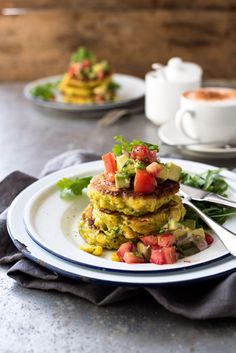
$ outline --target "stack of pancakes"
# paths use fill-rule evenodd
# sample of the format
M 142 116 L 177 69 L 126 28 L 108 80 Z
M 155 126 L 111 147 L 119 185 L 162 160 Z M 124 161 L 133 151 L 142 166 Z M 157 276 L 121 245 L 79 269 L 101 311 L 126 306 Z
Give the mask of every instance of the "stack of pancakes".
M 173 219 L 178 222 L 184 217 L 185 210 L 181 200 L 176 194 L 179 189 L 179 183 L 171 180 L 167 180 L 157 186 L 153 193 L 137 193 L 128 189 L 119 189 L 102 174 L 92 178 L 88 191 L 88 195 L 90 199 L 90 203 L 83 212 L 79 227 L 80 234 L 88 244 L 95 245 L 99 245 L 106 249 L 112 249 L 116 250 L 121 244 L 129 240 L 138 241 L 140 236 L 154 234 L 158 233 L 163 226 L 167 223 L 169 219 Z
M 106 59 L 98 61 L 93 53 L 84 47 L 80 47 L 72 56 L 68 69 L 58 86 L 58 89 L 62 95 L 64 103 L 81 104 L 97 103 L 112 102 L 116 97 L 116 90 L 120 87 L 116 83 L 112 81 L 112 72 L 109 64 Z
M 78 77 L 72 75 L 67 72 L 63 77 L 63 78 L 59 85 L 59 90 L 63 95 L 63 101 L 66 103 L 78 104 L 99 103 L 97 99 L 100 94 L 104 94 L 108 91 L 112 78 L 111 74 L 108 74 L 106 77 L 99 79 L 83 80 Z M 112 96 L 110 96 L 110 100 L 112 100 Z

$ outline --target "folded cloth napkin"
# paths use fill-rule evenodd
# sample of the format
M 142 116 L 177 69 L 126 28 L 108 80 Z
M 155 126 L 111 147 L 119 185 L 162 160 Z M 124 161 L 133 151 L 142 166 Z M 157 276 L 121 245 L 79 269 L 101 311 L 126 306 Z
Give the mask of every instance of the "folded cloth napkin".
M 14 172 L 5 178 L 0 184 L 0 214 L 0 264 L 9 264 L 7 274 L 19 284 L 25 287 L 44 290 L 55 290 L 65 293 L 70 293 L 82 298 L 86 299 L 95 304 L 100 305 L 108 305 L 139 294 L 147 292 L 160 304 L 168 310 L 193 319 L 204 319 L 224 317 L 236 317 L 236 303 L 235 299 L 236 287 L 236 272 L 214 279 L 193 284 L 180 285 L 176 286 L 159 286 L 155 288 L 137 288 L 117 287 L 97 284 L 76 280 L 62 276 L 25 258 L 14 246 L 7 232 L 6 223 L 7 208 L 18 193 L 37 179 L 20 172 Z M 41 176 L 46 175 L 52 172 L 66 167 L 84 162 L 98 159 L 99 156 L 91 152 L 74 150 L 63 154 L 50 161 L 44 168 Z M 143 301 L 147 300 L 147 295 L 143 295 Z

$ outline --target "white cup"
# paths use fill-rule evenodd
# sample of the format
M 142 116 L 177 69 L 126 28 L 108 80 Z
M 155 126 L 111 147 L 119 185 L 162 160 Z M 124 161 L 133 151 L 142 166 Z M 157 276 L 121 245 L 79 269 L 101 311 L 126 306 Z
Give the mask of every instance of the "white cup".
M 185 92 L 181 97 L 180 109 L 177 112 L 175 116 L 176 129 L 195 142 L 202 143 L 207 143 L 220 142 L 231 143 L 236 141 L 236 90 L 225 88 L 212 88 L 203 88 L 190 92 Z

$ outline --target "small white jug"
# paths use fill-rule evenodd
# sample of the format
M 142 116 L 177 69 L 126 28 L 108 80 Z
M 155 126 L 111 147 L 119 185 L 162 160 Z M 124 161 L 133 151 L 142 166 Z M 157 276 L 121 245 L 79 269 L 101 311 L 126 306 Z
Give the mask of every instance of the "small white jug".
M 201 87 L 202 79 L 202 68 L 197 64 L 189 62 L 185 62 L 180 58 L 175 57 L 169 60 L 166 66 L 159 64 L 153 64 L 152 67 L 155 71 L 148 72 L 145 77 L 145 114 L 148 119 L 152 120 L 155 124 L 159 125 L 169 120 L 174 119 L 176 113 L 180 105 L 180 98 L 183 92 Z

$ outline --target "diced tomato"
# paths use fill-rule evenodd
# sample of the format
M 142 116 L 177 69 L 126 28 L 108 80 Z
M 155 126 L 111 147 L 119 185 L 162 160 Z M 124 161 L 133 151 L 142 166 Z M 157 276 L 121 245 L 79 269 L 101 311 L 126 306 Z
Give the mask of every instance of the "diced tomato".
M 148 246 L 152 246 L 151 247 L 155 245 L 158 245 L 158 237 L 153 235 L 146 235 L 148 236 L 144 236 L 140 237 L 140 239 L 144 244 L 144 245 Z
M 175 247 L 168 247 L 164 248 L 156 249 L 152 248 L 151 253 L 150 262 L 157 264 L 171 264 L 176 262 L 177 260 L 176 251 Z
M 123 256 L 124 262 L 125 262 L 129 264 L 144 263 L 144 258 L 140 256 L 138 256 L 131 252 L 125 252 L 124 257 Z
M 167 264 L 171 264 L 176 263 L 177 260 L 176 251 L 175 247 L 165 247 L 167 248 L 162 248 L 165 260 L 166 265 Z
M 143 162 L 148 163 L 150 162 L 150 158 L 151 156 L 150 151 L 147 146 L 141 145 L 139 146 L 134 146 L 131 152 L 131 158 L 137 160 L 139 160 Z
M 96 75 L 99 80 L 102 80 L 105 76 L 106 75 L 104 71 L 99 71 Z
M 73 64 L 69 67 L 68 72 L 69 76 L 72 77 L 78 72 L 78 64 L 74 63 L 76 64 Z
M 211 245 L 212 244 L 214 240 L 212 236 L 210 234 L 206 233 L 205 234 L 205 239 L 208 245 Z
M 151 249 L 157 250 L 162 248 L 158 245 L 153 245 L 152 244 Z
M 164 254 L 163 253 L 163 249 L 153 249 L 152 247 L 151 251 L 150 262 L 152 263 L 161 265 L 166 263 L 165 260 Z
M 156 182 L 155 177 L 154 177 L 148 173 L 145 169 L 138 169 L 135 175 L 134 184 L 134 192 L 147 193 L 149 193 L 154 192 L 156 184 Z
M 88 59 L 84 59 L 81 64 L 81 67 L 84 69 L 89 68 L 91 64 L 91 63 Z
M 135 248 L 134 244 L 131 241 L 121 244 L 119 248 L 116 253 L 122 262 L 124 259 L 124 254 L 127 252 L 131 252 L 135 250 Z
M 157 237 L 158 239 L 158 245 L 161 247 L 169 247 L 175 244 L 176 242 L 176 238 L 174 234 L 162 234 Z
M 153 162 L 147 166 L 146 169 L 149 174 L 155 177 L 157 177 L 161 170 L 162 170 L 162 166 L 156 162 Z
M 113 153 L 109 152 L 109 153 L 103 155 L 102 158 L 104 162 L 105 167 L 105 171 L 108 175 L 110 173 L 114 175 L 117 169 L 116 161 L 115 156 Z

